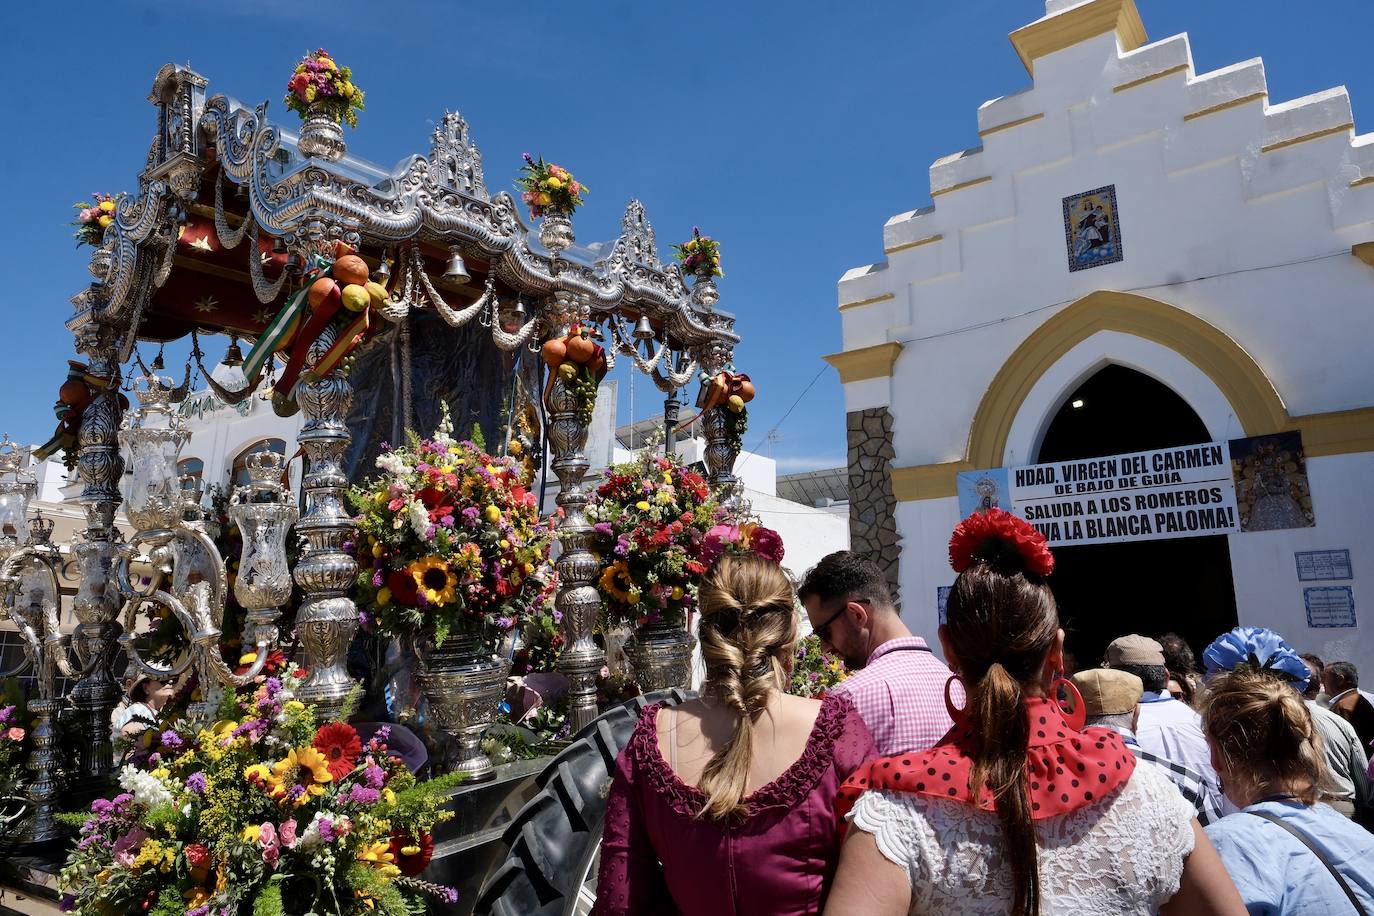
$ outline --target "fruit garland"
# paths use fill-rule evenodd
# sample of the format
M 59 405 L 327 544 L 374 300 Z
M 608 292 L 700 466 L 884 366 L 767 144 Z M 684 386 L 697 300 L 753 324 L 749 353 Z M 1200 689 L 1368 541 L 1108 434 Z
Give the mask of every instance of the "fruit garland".
M 556 375 L 568 386 L 577 400 L 579 421 L 585 426 L 591 423 L 599 382 L 605 377 L 608 367 L 604 350 L 596 341 L 600 329 L 577 322 L 565 337 L 549 339 L 542 344 L 541 354 L 550 371 L 544 394 L 545 402 L 550 408 L 549 395 Z
M 703 413 L 715 407 L 723 407 L 728 440 L 733 450 L 737 452 L 742 448 L 742 438 L 748 427 L 747 405 L 755 396 L 755 387 L 748 375 L 728 370 L 723 370 L 712 377 L 704 378 L 701 394 L 698 400 Z
M 59 451 L 64 451 L 64 463 L 69 471 L 76 467 L 79 452 L 78 445 L 78 435 L 84 410 L 112 383 L 110 378 L 90 373 L 86 364 L 70 359 L 67 379 L 59 388 L 58 400 L 54 403 L 54 412 L 60 422 L 52 437 L 35 451 L 34 455 L 39 460 L 45 460 Z M 128 409 L 129 402 L 126 396 L 119 392 L 118 397 L 121 411 Z
M 335 245 L 333 260 L 316 254 L 304 275 L 301 288 L 291 296 L 258 339 L 243 366 L 244 376 L 254 384 L 273 353 L 290 349 L 286 367 L 274 386 L 275 396 L 289 399 L 292 389 L 301 375 L 311 346 L 332 323 L 338 326 L 335 342 L 306 374 L 308 380 L 316 380 L 331 371 L 370 334 L 376 332 L 383 324 L 371 317 L 372 310 L 384 306 L 390 298 L 384 286 L 369 280 L 369 267 L 352 247 L 340 242 Z

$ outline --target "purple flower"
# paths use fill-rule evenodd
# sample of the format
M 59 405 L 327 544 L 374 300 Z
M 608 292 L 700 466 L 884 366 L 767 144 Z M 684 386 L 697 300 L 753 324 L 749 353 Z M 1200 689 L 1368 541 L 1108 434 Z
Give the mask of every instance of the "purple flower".
M 350 789 L 348 801 L 364 805 L 371 805 L 376 803 L 380 797 L 378 790 L 370 787 L 354 784 Z
M 76 896 L 69 894 L 64 894 L 60 901 L 59 907 L 62 912 L 70 912 L 74 910 L 76 906 Z
M 605 536 L 609 536 L 613 534 L 612 526 L 608 523 L 604 522 L 598 522 L 593 527 L 596 532 Z
M 374 573 L 372 579 L 372 586 L 379 589 L 384 585 L 384 578 L 381 569 L 377 569 Z
M 476 527 L 480 516 L 479 510 L 475 507 L 466 507 L 462 512 L 463 523 L 465 527 Z
M 439 888 L 438 893 L 441 900 L 446 903 L 451 904 L 456 904 L 459 898 L 458 891 L 454 888 L 445 886 Z
M 385 779 L 384 771 L 378 766 L 374 764 L 369 764 L 364 771 L 363 777 L 368 787 L 375 789 L 379 789 L 383 786 Z
M 332 843 L 337 835 L 329 818 L 323 816 L 318 823 L 318 827 L 321 838 L 327 843 Z
M 186 786 L 189 790 L 198 795 L 202 795 L 206 790 L 206 779 L 203 773 L 197 772 L 190 775 L 186 782 Z
M 169 729 L 163 732 L 160 738 L 161 745 L 170 750 L 179 750 L 184 746 L 184 742 L 180 736 L 174 731 Z

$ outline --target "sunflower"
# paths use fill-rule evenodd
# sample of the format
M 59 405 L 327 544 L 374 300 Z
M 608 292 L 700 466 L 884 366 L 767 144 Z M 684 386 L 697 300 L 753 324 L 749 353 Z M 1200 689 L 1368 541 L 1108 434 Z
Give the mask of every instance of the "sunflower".
M 297 807 L 306 803 L 310 796 L 324 795 L 324 785 L 333 780 L 326 757 L 314 747 L 308 747 L 290 749 L 286 758 L 273 765 L 271 782 L 275 784 L 271 794 L 275 799 L 290 798 Z M 293 790 L 298 784 L 303 790 L 297 796 Z M 289 781 L 293 788 L 286 788 Z
M 432 605 L 443 606 L 456 600 L 455 588 L 458 583 L 444 559 L 434 554 L 411 563 L 407 568 L 418 589 Z
M 362 748 L 360 737 L 352 727 L 342 722 L 333 722 L 320 727 L 312 743 L 314 748 L 322 753 L 328 762 L 328 769 L 334 780 L 338 780 L 351 773 L 356 766 Z

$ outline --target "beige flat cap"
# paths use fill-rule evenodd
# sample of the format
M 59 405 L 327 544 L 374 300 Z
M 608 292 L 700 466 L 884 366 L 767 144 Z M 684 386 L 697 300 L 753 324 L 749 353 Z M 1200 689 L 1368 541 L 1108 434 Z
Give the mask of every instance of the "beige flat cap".
M 1104 668 L 1097 668 L 1079 672 L 1072 677 L 1072 681 L 1082 695 L 1087 716 L 1091 717 L 1124 714 L 1134 710 L 1143 695 L 1143 684 L 1140 678 L 1128 672 Z

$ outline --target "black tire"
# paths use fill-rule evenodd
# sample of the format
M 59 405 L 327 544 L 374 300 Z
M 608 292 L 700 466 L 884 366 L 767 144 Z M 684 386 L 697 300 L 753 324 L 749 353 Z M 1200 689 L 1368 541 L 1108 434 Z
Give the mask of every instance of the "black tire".
M 574 741 L 551 761 L 536 780 L 541 790 L 519 811 L 501 838 L 509 850 L 507 857 L 484 881 L 473 912 L 477 916 L 571 916 L 578 912 L 579 897 L 599 849 L 607 793 L 616 758 L 628 742 L 643 709 L 654 702 L 674 706 L 696 695 L 674 688 L 638 697 L 604 713 L 576 735 Z

